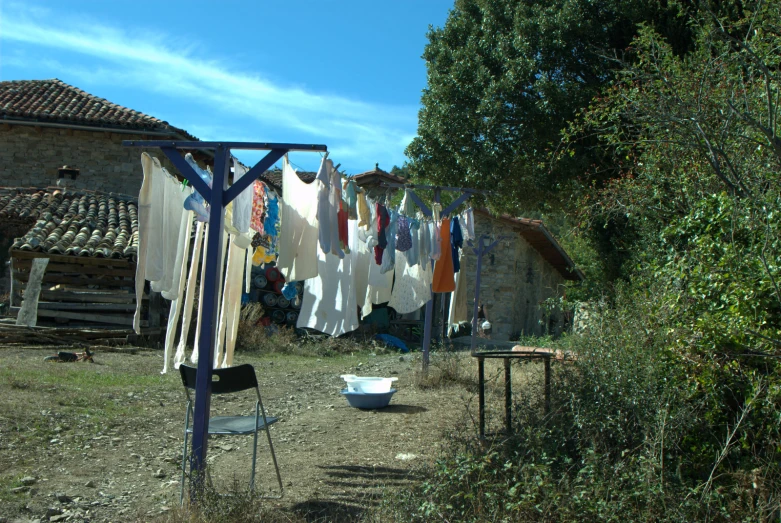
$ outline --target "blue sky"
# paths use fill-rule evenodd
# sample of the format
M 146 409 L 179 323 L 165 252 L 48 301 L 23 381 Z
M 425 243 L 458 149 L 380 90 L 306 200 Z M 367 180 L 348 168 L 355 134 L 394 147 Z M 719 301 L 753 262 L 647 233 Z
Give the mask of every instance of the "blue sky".
M 0 80 L 57 78 L 93 94 L 162 119 L 205 140 L 223 140 L 316 143 L 328 145 L 331 156 L 349 175 L 371 169 L 377 161 L 386 170 L 405 161 L 403 150 L 416 133 L 420 96 L 426 80 L 422 56 L 428 25 L 443 26 L 453 2 L 449 0 L 294 0 L 148 1 L 70 0 L 66 1 L 0 0 Z M 302 168 L 313 169 L 320 162 L 316 154 L 298 153 L 290 159 Z M 255 153 L 237 154 L 245 163 L 257 160 Z

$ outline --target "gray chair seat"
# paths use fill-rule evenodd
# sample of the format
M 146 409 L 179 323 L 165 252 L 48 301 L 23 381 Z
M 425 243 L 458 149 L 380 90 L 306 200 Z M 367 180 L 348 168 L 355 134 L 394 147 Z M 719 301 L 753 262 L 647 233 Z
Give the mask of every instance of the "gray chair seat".
M 209 434 L 216 435 L 238 435 L 251 434 L 256 431 L 255 424 L 255 416 L 216 416 L 209 419 Z M 268 424 L 269 426 L 278 421 L 276 417 L 267 416 L 265 425 L 262 417 L 257 420 L 257 429 L 264 429 Z M 192 425 L 186 429 L 188 433 L 192 433 Z

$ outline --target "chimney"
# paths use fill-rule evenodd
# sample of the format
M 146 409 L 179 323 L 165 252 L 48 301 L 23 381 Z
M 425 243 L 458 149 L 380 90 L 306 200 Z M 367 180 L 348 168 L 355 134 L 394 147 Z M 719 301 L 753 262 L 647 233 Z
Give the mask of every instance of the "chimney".
M 76 168 L 70 167 L 66 165 L 58 169 L 58 178 L 56 182 L 56 186 L 66 188 L 67 187 L 72 186 L 72 181 L 76 180 L 80 173 L 80 170 Z

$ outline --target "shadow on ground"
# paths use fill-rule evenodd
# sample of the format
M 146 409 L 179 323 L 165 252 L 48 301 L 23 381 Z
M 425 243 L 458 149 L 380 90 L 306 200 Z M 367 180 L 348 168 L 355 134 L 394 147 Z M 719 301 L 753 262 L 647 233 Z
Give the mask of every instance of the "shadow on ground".
M 311 523 L 338 521 L 358 521 L 368 509 L 377 504 L 385 488 L 403 487 L 413 481 L 421 480 L 421 476 L 407 469 L 351 465 L 339 465 L 335 466 L 319 466 L 330 480 L 324 481 L 337 493 L 330 499 L 322 499 L 308 500 L 294 505 L 291 509 Z

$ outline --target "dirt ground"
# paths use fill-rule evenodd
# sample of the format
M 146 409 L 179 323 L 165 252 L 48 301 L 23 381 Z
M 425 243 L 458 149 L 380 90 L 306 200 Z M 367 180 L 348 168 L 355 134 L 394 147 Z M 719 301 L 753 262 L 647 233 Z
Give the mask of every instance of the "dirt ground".
M 96 353 L 96 363 L 50 363 L 42 360 L 54 350 L 0 348 L 0 521 L 144 521 L 170 510 L 178 505 L 183 420 L 185 403 L 178 371 L 161 375 L 162 353 L 145 351 L 134 354 Z M 448 431 L 477 417 L 476 388 L 455 383 L 442 387 L 422 389 L 416 385 L 421 355 L 375 355 L 366 353 L 324 358 L 277 355 L 264 356 L 237 354 L 236 362 L 255 364 L 268 414 L 281 418 L 271 429 L 286 494 L 278 506 L 318 519 L 349 522 L 380 499 L 385 488 L 414 488 L 418 466 L 434 460 Z M 217 437 L 210 439 L 209 465 L 215 486 L 229 490 L 232 484 L 247 485 L 251 461 L 251 437 Z M 398 376 L 398 390 L 389 407 L 372 412 L 351 408 L 340 394 L 343 385 L 340 374 Z M 212 414 L 254 412 L 253 396 L 213 397 Z M 264 437 L 259 440 L 257 487 L 262 490 L 277 485 Z M 476 376 L 476 365 L 463 354 L 465 372 Z

